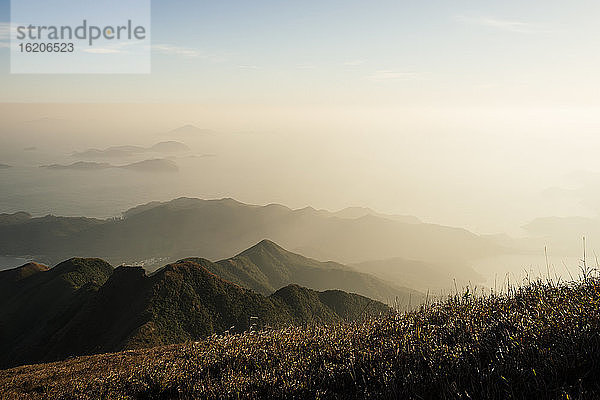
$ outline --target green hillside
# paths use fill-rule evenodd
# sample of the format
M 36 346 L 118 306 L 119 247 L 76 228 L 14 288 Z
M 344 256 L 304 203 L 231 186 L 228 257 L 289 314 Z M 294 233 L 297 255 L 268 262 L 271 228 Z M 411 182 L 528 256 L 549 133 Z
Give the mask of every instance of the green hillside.
M 0 280 L 6 289 L 0 305 L 0 368 L 25 363 L 62 359 L 75 355 L 99 353 L 177 343 L 199 339 L 215 333 L 236 332 L 271 327 L 358 320 L 391 311 L 385 304 L 357 295 L 336 291 L 321 293 L 295 285 L 285 287 L 267 297 L 222 279 L 199 264 L 186 260 L 168 265 L 149 276 L 141 267 L 118 267 L 114 271 L 110 265 L 100 259 L 71 259 L 49 269 L 29 264 L 17 269 L 2 272 L 0 277 L 20 277 Z
M 361 273 L 347 266 L 333 262 L 320 262 L 288 251 L 269 240 L 262 241 L 234 257 L 214 263 L 205 259 L 193 258 L 187 259 L 203 266 L 213 273 L 229 281 L 251 289 L 261 294 L 268 295 L 280 288 L 292 283 L 318 290 L 336 289 L 359 294 L 391 304 L 395 302 L 403 307 L 410 302 L 417 304 L 424 300 L 423 294 L 407 288 L 395 286 L 365 273 Z
M 30 263 L 16 269 L 0 272 L 0 366 L 10 365 L 47 359 L 53 342 L 62 340 L 64 336 L 61 331 L 68 322 L 78 314 L 110 276 L 113 268 L 107 263 L 98 259 L 71 259 L 61 263 L 50 269 L 40 265 Z
M 0 398 L 70 398 L 85 399 L 108 398 L 157 398 L 254 399 L 258 398 L 341 399 L 594 399 L 600 397 L 600 280 L 587 280 L 583 282 L 559 285 L 535 283 L 503 295 L 476 297 L 467 292 L 403 315 L 390 315 L 360 323 L 349 323 L 295 327 L 234 335 L 213 336 L 201 341 L 129 352 L 78 358 L 57 363 L 26 366 L 0 372 Z M 287 287 L 279 295 L 300 302 L 311 298 L 296 287 Z

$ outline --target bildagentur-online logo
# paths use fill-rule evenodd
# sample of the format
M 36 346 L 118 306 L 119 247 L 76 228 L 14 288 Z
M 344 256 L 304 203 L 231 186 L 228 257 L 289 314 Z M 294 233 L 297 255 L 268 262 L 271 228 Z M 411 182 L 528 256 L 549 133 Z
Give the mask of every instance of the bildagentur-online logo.
M 118 40 L 145 40 L 147 36 L 147 29 L 142 25 L 135 25 L 131 19 L 127 20 L 125 24 L 107 25 L 99 26 L 88 23 L 88 19 L 83 19 L 82 23 L 76 26 L 64 25 L 59 26 L 49 25 L 20 25 L 16 27 L 16 39 L 23 41 L 42 41 L 46 40 L 50 41 L 81 40 L 87 41 L 88 45 L 92 46 L 99 40 L 113 41 Z

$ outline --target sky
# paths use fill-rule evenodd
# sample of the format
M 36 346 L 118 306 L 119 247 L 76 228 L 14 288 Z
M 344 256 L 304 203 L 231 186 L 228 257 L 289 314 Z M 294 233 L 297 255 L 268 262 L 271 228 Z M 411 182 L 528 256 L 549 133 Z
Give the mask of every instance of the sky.
M 599 30 L 600 3 L 596 1 L 556 1 L 372 1 L 257 1 L 152 1 L 152 73 L 148 75 L 82 75 L 34 76 L 10 75 L 5 27 L 0 29 L 0 68 L 1 102 L 179 102 L 232 104 L 351 105 L 365 106 L 396 105 L 427 107 L 481 106 L 576 107 L 597 106 Z M 9 1 L 0 0 L 0 22 L 9 21 Z
M 10 74 L 8 40 L 9 1 L 0 0 L 0 103 L 3 132 L 19 132 L 17 124 L 41 118 L 77 119 L 81 127 L 90 118 L 112 135 L 99 135 L 96 129 L 79 129 L 71 139 L 72 150 L 121 144 L 150 144 L 156 137 L 141 139 L 123 128 L 155 133 L 190 123 L 201 128 L 234 135 L 261 132 L 260 146 L 245 138 L 238 141 L 256 152 L 247 160 L 248 150 L 231 142 L 220 151 L 237 155 L 226 163 L 239 167 L 226 173 L 217 189 L 184 194 L 228 196 L 259 204 L 278 202 L 292 206 L 337 209 L 347 206 L 368 206 L 383 212 L 416 215 L 428 221 L 464 227 L 483 233 L 511 231 L 539 216 L 597 215 L 597 210 L 582 205 L 579 199 L 548 199 L 548 189 L 580 190 L 570 176 L 578 171 L 600 172 L 598 152 L 600 124 L 600 1 L 531 0 L 527 1 L 353 1 L 152 1 L 152 65 L 151 74 L 100 74 L 28 75 Z M 241 177 L 226 180 L 243 172 L 245 163 L 256 163 L 256 185 Z M 113 103 L 115 107 L 71 107 L 83 103 Z M 125 103 L 150 104 L 145 110 L 117 106 Z M 61 109 L 42 105 L 50 103 L 65 103 Z M 7 103 L 22 103 L 19 109 Z

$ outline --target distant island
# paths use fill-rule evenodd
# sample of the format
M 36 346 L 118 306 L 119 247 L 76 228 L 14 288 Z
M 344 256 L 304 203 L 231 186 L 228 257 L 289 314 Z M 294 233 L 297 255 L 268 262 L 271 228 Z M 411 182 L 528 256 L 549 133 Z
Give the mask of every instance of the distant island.
M 175 141 L 164 141 L 155 144 L 149 147 L 127 145 L 123 146 L 113 146 L 102 149 L 91 148 L 80 152 L 74 152 L 71 156 L 78 158 L 90 159 L 99 158 L 119 158 L 128 157 L 139 154 L 150 153 L 184 153 L 192 150 L 190 147 L 183 143 Z
M 43 168 L 59 170 L 96 170 L 101 169 L 112 168 L 116 166 L 106 163 L 80 161 L 79 161 L 74 163 L 66 165 L 60 164 L 53 164 L 49 165 L 41 166 Z
M 142 161 L 133 163 L 118 167 L 119 168 L 127 169 L 136 171 L 145 172 L 169 172 L 171 173 L 180 171 L 177 165 L 173 160 L 163 159 L 150 159 Z
M 214 131 L 207 129 L 202 129 L 190 124 L 186 124 L 186 125 L 176 128 L 166 133 L 167 136 L 190 137 L 194 137 L 205 136 L 210 135 L 214 133 Z
M 142 172 L 166 172 L 171 173 L 180 171 L 177 165 L 174 161 L 166 159 L 151 159 L 119 166 L 103 162 L 78 161 L 71 164 L 54 164 L 42 166 L 40 167 L 53 170 L 72 170 L 87 171 L 100 170 L 112 168 L 125 169 Z
M 6 169 L 11 168 L 11 166 L 6 164 L 0 164 L 0 169 Z

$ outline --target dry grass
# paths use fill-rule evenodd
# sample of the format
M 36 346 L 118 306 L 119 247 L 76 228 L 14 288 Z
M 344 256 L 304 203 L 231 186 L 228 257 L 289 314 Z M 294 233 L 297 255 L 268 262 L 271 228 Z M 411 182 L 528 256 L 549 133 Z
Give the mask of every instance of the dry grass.
M 133 398 L 150 399 L 205 398 L 388 398 L 431 399 L 584 398 L 600 398 L 600 281 L 588 279 L 582 282 L 568 284 L 534 283 L 504 295 L 474 297 L 467 292 L 406 314 L 388 316 L 364 323 L 282 329 L 227 336 L 213 336 L 203 341 L 144 350 L 77 358 L 58 363 L 20 367 L 0 372 L 0 395 L 3 399 L 24 398 L 94 399 Z

